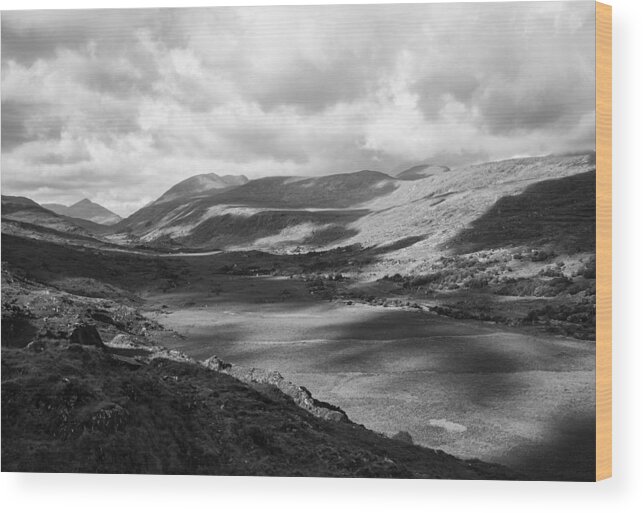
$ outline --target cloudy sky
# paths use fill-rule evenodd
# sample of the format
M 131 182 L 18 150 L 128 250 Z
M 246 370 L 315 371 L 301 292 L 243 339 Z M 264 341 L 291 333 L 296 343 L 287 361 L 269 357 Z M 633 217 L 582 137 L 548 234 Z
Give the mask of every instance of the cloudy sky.
M 533 3 L 328 6 L 134 10 L 23 11 L 2 12 L 2 193 L 27 196 L 40 202 L 72 203 L 86 196 L 126 216 L 180 180 L 199 173 L 244 174 L 251 178 L 269 175 L 319 175 L 368 169 L 388 172 L 423 161 L 454 165 L 487 160 L 594 148 L 594 2 L 539 2 Z

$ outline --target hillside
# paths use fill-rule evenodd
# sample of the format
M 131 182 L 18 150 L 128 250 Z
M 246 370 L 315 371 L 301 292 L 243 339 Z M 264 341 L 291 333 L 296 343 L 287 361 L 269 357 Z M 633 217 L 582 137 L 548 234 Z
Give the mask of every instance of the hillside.
M 449 252 L 448 243 L 486 214 L 499 201 L 521 194 L 530 186 L 542 181 L 559 179 L 595 170 L 593 154 L 582 155 L 538 157 L 493 162 L 459 168 L 421 180 L 400 182 L 399 187 L 392 193 L 364 205 L 370 212 L 349 227 L 358 232 L 349 242 L 372 246 L 413 236 L 423 238 L 414 244 L 388 255 L 389 261 L 394 263 L 399 271 L 416 272 L 429 263 Z M 577 219 L 585 227 L 586 201 L 593 201 L 594 195 L 590 192 L 590 196 L 581 203 L 569 206 L 568 215 L 577 205 L 581 210 Z M 505 239 L 506 246 L 520 246 L 522 242 Z M 548 194 L 542 194 L 539 199 L 547 205 L 550 200 Z M 573 231 L 575 227 L 573 222 L 567 225 L 567 229 Z M 548 244 L 546 237 L 539 241 L 543 244 Z M 583 189 L 578 195 L 586 194 L 588 189 Z M 552 192 L 555 186 L 547 190 Z
M 100 205 L 86 198 L 70 206 L 53 203 L 43 204 L 42 206 L 47 209 L 52 211 L 57 214 L 69 217 L 81 219 L 93 222 L 98 224 L 111 225 L 118 223 L 122 218 L 113 212 Z

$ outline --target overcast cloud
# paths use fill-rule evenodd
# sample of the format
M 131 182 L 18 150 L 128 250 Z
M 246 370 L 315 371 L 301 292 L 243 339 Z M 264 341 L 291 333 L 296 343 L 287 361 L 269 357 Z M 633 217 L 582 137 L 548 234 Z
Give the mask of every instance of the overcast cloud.
M 244 174 L 251 178 L 269 175 L 318 175 L 367 169 L 387 171 L 423 161 L 451 164 L 594 148 L 594 2 L 539 2 L 535 3 L 275 7 L 141 10 L 29 11 L 2 13 L 2 193 L 27 196 L 40 202 L 72 203 L 86 196 L 126 216 L 180 180 L 199 173 Z

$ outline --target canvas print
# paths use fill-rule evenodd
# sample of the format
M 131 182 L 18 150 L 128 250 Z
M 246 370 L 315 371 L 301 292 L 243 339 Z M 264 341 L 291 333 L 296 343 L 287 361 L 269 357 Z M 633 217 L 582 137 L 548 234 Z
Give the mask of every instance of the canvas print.
M 2 471 L 585 481 L 595 478 L 596 198 L 595 6 L 594 2 L 542 2 L 6 11 L 2 13 L 2 358 Z

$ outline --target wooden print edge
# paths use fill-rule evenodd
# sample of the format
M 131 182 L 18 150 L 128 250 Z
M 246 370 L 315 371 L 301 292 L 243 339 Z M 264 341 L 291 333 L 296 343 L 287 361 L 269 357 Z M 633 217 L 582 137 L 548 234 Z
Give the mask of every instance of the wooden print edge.
M 612 6 L 596 2 L 596 187 L 596 273 L 597 277 L 596 334 L 596 481 L 612 477 L 612 268 L 612 218 L 612 89 Z

